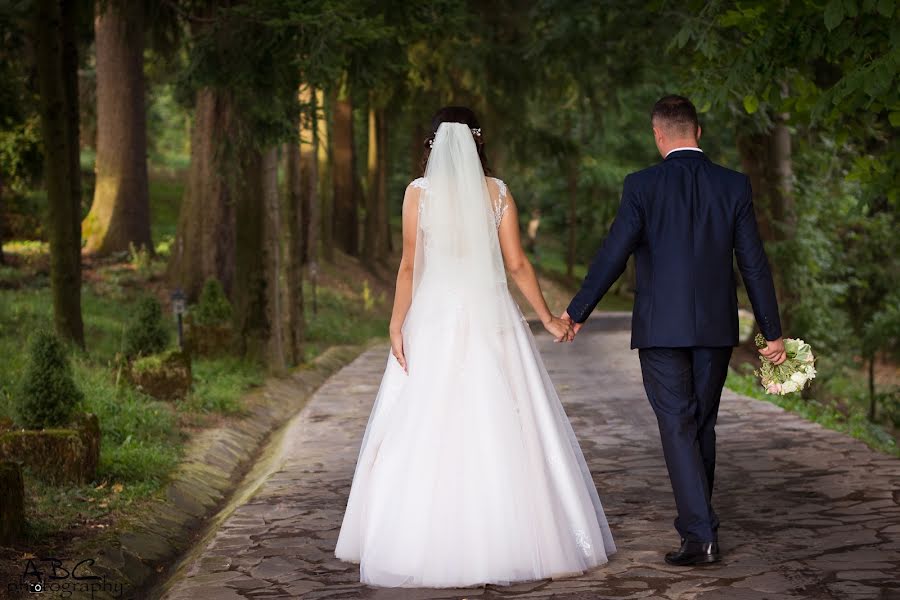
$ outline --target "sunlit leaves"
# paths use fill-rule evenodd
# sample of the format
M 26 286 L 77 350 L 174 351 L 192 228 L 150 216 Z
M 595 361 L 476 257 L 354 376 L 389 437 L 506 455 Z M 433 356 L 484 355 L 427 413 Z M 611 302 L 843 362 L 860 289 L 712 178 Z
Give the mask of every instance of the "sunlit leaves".
M 753 94 L 749 94 L 743 97 L 743 105 L 746 112 L 751 115 L 757 111 L 759 107 L 759 101 L 757 97 Z

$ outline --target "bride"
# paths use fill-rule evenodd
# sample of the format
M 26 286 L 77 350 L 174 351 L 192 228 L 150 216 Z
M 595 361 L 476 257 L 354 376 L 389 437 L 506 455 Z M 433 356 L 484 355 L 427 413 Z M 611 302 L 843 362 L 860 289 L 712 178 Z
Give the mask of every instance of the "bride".
M 390 329 L 392 350 L 362 441 L 335 554 L 337 558 L 360 564 L 361 582 L 384 587 L 461 587 L 482 584 L 504 584 L 577 574 L 605 562 L 616 549 L 600 501 L 581 450 L 535 344 L 530 328 L 507 288 L 507 271 L 556 341 L 570 341 L 574 334 L 569 325 L 551 314 L 521 244 L 515 204 L 503 181 L 487 176 L 481 129 L 472 110 L 449 106 L 435 114 L 424 176 L 408 185 L 403 203 L 403 250 Z

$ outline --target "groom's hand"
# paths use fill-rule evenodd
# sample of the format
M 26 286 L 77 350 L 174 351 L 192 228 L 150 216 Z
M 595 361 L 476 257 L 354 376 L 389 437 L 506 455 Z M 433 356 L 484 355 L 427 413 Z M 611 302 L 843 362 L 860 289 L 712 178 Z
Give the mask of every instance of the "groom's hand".
M 583 323 L 575 323 L 570 316 L 567 311 L 562 314 L 560 318 L 568 323 L 572 326 L 574 334 L 577 334 L 582 327 Z
M 574 332 L 571 326 L 571 323 L 548 314 L 547 320 L 543 322 L 545 328 L 554 338 L 554 342 L 571 342 L 574 338 Z
M 780 337 L 774 341 L 767 340 L 767 346 L 764 348 L 760 348 L 758 351 L 762 356 L 776 365 L 783 363 L 787 357 L 783 339 Z

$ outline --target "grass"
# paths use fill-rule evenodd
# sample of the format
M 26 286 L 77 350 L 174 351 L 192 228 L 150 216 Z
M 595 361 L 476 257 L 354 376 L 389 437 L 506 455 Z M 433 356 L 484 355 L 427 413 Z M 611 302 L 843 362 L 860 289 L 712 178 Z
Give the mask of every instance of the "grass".
M 238 414 L 242 411 L 240 398 L 248 388 L 260 385 L 264 382 L 264 369 L 261 365 L 231 356 L 212 358 L 204 358 L 195 360 L 192 366 L 193 376 L 193 393 L 182 403 L 185 409 L 196 412 L 205 413 Z
M 358 294 L 341 293 L 329 288 L 319 288 L 317 292 L 317 312 L 313 314 L 311 297 L 305 299 L 305 308 L 307 323 L 305 353 L 305 360 L 310 361 L 329 345 L 336 344 L 360 344 L 374 338 L 382 338 L 387 336 L 390 315 L 384 310 L 385 302 L 383 298 L 372 300 L 366 298 L 366 286 L 361 285 Z
M 726 386 L 733 391 L 760 400 L 770 402 L 827 428 L 844 433 L 862 441 L 874 449 L 900 458 L 900 448 L 894 438 L 879 425 L 868 421 L 864 412 L 852 410 L 845 413 L 831 402 L 824 402 L 814 399 L 804 399 L 798 394 L 782 396 L 766 394 L 753 374 L 742 374 L 732 369 L 728 375 Z

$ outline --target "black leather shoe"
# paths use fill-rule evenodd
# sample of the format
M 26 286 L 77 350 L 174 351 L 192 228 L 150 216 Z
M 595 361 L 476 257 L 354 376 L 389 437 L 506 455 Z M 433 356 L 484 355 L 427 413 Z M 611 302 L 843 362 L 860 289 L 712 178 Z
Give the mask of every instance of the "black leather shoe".
M 715 563 L 721 561 L 721 556 L 717 542 L 699 542 L 684 540 L 681 547 L 678 551 L 667 553 L 665 557 L 666 563 L 675 566 L 688 566 Z

